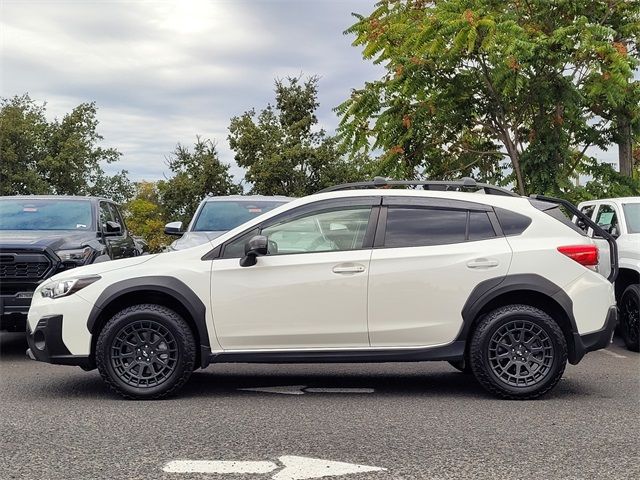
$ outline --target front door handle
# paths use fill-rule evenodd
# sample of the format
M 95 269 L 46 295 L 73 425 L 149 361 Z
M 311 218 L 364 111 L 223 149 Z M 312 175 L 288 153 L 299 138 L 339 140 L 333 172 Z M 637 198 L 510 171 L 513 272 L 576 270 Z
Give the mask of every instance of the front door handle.
M 365 266 L 360 264 L 340 264 L 333 267 L 332 271 L 337 274 L 348 274 L 361 273 L 365 271 Z
M 499 265 L 499 261 L 495 259 L 485 258 L 479 258 L 470 261 L 466 264 L 468 268 L 476 269 L 491 268 L 497 267 Z

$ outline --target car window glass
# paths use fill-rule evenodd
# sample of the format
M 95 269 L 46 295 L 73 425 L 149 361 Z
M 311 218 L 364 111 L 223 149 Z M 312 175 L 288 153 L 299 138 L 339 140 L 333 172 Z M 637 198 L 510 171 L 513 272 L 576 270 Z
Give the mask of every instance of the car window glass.
M 51 199 L 33 198 L 8 197 L 0 200 L 0 230 L 95 230 L 95 221 L 92 209 L 92 204 L 86 200 L 72 200 L 52 198 Z
M 270 247 L 269 255 L 351 250 L 362 248 L 370 212 L 370 207 L 328 211 L 311 214 L 268 227 L 262 230 L 262 235 L 268 236 Z
M 193 231 L 228 231 L 287 202 L 280 200 L 245 200 L 206 201 L 201 208 L 192 228 Z
M 628 233 L 640 233 L 640 203 L 629 203 L 623 205 L 624 214 L 626 218 L 626 221 Z
M 100 224 L 102 229 L 106 231 L 106 221 L 115 221 L 111 210 L 109 207 L 107 202 L 100 202 Z
M 124 233 L 126 227 L 123 219 L 118 209 L 114 204 L 110 204 L 110 208 L 112 211 L 112 215 L 114 219 L 114 221 L 120 225 L 121 229 Z
M 244 256 L 245 250 L 245 244 L 254 236 L 259 234 L 259 228 L 255 228 L 232 240 L 225 245 L 221 258 L 240 258 Z
M 466 237 L 467 210 L 442 210 L 422 208 L 412 208 L 390 207 L 388 208 L 384 247 L 409 247 L 439 245 L 465 242 Z
M 488 239 L 496 236 L 492 225 L 486 212 L 475 212 L 473 211 L 469 213 L 469 220 L 468 241 L 474 241 Z
M 614 234 L 619 231 L 618 226 L 618 222 L 616 213 L 614 208 L 610 205 L 606 204 L 602 204 L 599 209 L 597 215 L 596 219 L 596 223 L 605 230 L 610 233 Z
M 585 215 L 591 219 L 593 217 L 593 213 L 595 209 L 595 205 L 586 205 L 579 210 Z M 588 232 L 589 228 L 588 226 L 582 219 L 575 217 L 575 224 L 584 232 Z

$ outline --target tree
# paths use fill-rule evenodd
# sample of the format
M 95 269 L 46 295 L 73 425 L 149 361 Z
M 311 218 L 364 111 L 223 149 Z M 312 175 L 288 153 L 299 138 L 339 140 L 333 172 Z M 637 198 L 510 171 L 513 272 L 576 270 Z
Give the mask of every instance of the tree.
M 149 251 L 153 253 L 162 251 L 163 247 L 171 243 L 171 238 L 163 234 L 164 226 L 167 222 L 167 218 L 164 209 L 160 204 L 158 188 L 156 183 L 143 181 L 136 184 L 136 192 L 135 197 L 126 203 L 124 207 L 124 213 L 126 220 L 127 226 L 133 234 L 143 237 L 149 247 Z
M 229 195 L 242 193 L 241 187 L 233 182 L 232 177 L 229 172 L 229 165 L 224 164 L 220 161 L 215 144 L 210 140 L 197 137 L 193 152 L 181 144 L 177 145 L 173 153 L 168 157 L 167 162 L 174 176 L 168 180 L 159 182 L 158 187 L 161 202 L 170 220 L 181 220 L 185 224 L 189 222 L 201 200 L 208 194 L 217 195 Z
M 366 170 L 366 158 L 360 155 L 350 162 L 342 156 L 335 137 L 330 136 L 322 129 L 316 128 L 318 122 L 315 112 L 319 105 L 317 100 L 318 88 L 318 78 L 289 77 L 285 80 L 275 80 L 276 106 L 269 105 L 258 114 L 253 109 L 231 119 L 228 139 L 237 164 L 246 169 L 245 179 L 252 184 L 252 193 L 272 195 L 305 196 L 333 184 L 361 179 Z
M 616 127 L 611 120 L 620 110 L 632 116 L 631 124 L 638 124 L 637 82 L 632 81 L 633 71 L 638 62 L 636 49 L 629 47 L 640 32 L 639 2 L 612 2 L 604 0 L 568 0 L 560 3 L 543 0 L 445 0 L 436 2 L 384 0 L 369 16 L 360 16 L 348 32 L 356 34 L 355 45 L 364 47 L 363 56 L 385 66 L 385 76 L 353 92 L 351 97 L 336 109 L 342 116 L 339 134 L 352 153 L 382 148 L 384 173 L 411 177 L 419 175 L 453 177 L 469 174 L 514 184 L 520 193 L 561 193 L 572 189 L 570 177 L 588 171 L 591 159 L 585 154 L 589 146 L 609 147 Z
M 2 158 L 0 169 L 0 193 L 4 195 L 27 194 L 55 194 L 107 196 L 120 203 L 131 195 L 132 187 L 124 170 L 113 176 L 106 175 L 102 166 L 118 160 L 121 155 L 115 148 L 103 148 L 98 145 L 104 139 L 97 131 L 98 123 L 95 103 L 80 104 L 60 120 L 47 121 L 45 106 L 37 104 L 27 94 L 9 99 L 2 99 L 0 103 L 0 154 Z

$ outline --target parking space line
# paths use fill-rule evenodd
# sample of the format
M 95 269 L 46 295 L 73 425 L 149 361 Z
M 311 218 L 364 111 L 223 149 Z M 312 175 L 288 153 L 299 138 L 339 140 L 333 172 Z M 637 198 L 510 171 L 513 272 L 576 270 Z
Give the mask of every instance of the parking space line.
M 598 351 L 609 355 L 616 358 L 627 358 L 626 356 L 618 354 L 610 350 L 606 349 L 600 349 L 602 350 L 598 350 Z

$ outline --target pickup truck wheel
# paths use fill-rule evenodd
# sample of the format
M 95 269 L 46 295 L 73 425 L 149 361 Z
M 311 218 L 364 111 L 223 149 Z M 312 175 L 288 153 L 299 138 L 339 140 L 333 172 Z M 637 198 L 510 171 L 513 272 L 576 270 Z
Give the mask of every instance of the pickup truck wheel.
M 563 334 L 557 323 L 543 311 L 528 305 L 509 305 L 494 310 L 481 320 L 473 335 L 470 347 L 470 362 L 474 374 L 485 389 L 501 397 L 511 399 L 532 399 L 544 394 L 553 388 L 561 378 L 567 362 L 567 345 Z
M 639 311 L 640 299 L 640 285 L 634 284 L 627 287 L 624 291 L 620 299 L 619 307 L 620 317 L 620 332 L 626 345 L 629 350 L 636 352 L 640 351 L 639 331 L 640 319 Z
M 175 312 L 163 306 L 148 304 L 127 307 L 115 315 L 109 320 L 100 334 L 96 346 L 96 363 L 102 377 L 115 391 L 126 398 L 137 399 L 157 399 L 174 393 L 187 381 L 193 371 L 196 357 L 194 338 L 186 322 Z

